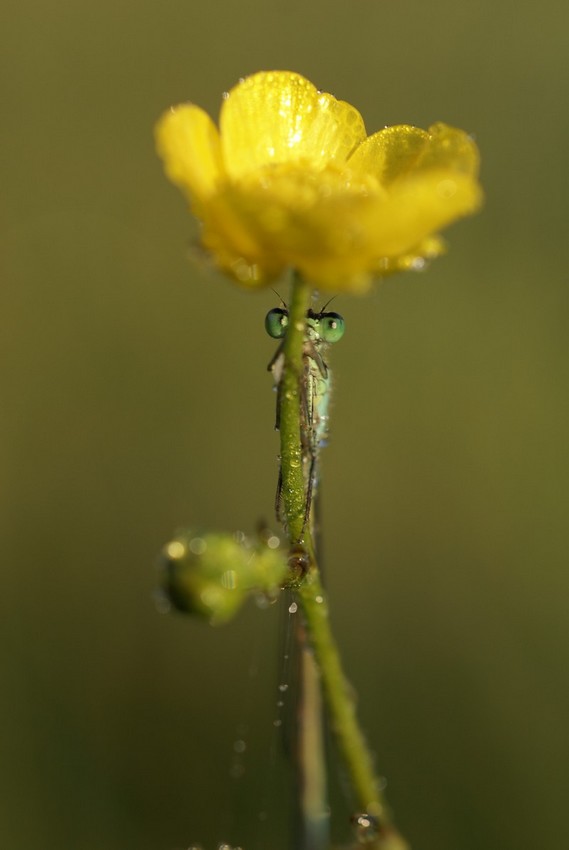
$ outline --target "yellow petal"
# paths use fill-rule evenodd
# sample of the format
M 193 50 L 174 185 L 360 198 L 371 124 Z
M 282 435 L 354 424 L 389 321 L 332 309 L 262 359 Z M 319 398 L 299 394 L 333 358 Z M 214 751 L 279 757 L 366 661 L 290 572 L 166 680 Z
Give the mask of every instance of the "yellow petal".
M 408 172 L 415 164 L 429 143 L 429 135 L 427 131 L 408 125 L 399 125 L 386 128 L 365 139 L 355 151 L 349 159 L 348 164 L 351 169 L 358 173 L 366 173 L 375 175 L 382 185 L 388 185 L 399 176 Z
M 163 160 L 166 173 L 170 180 L 184 190 L 191 200 L 199 205 L 208 200 L 215 192 L 224 176 L 219 135 L 214 123 L 204 110 L 192 104 L 185 104 L 172 109 L 164 114 L 156 125 L 155 134 L 158 153 Z
M 244 210 L 236 204 L 232 204 L 224 193 L 210 203 L 204 212 L 201 241 L 204 248 L 212 255 L 217 266 L 229 274 L 240 283 L 249 287 L 264 285 L 284 271 L 287 265 L 277 254 L 264 246 L 255 227 L 248 220 Z
M 393 181 L 404 177 L 412 171 L 416 173 L 434 168 L 447 168 L 467 174 L 477 175 L 479 165 L 477 148 L 471 138 L 464 132 L 438 122 L 427 131 L 408 125 L 399 125 L 386 128 L 370 136 L 360 145 L 349 159 L 348 166 L 357 173 L 365 172 L 374 174 L 384 186 L 389 186 Z
M 226 169 L 232 180 L 272 163 L 303 162 L 308 166 L 319 168 L 332 161 L 344 162 L 351 152 L 365 137 L 365 127 L 360 114 L 354 107 L 327 94 L 321 93 L 305 78 L 293 72 L 274 71 L 258 73 L 243 80 L 229 92 L 222 106 L 220 122 L 223 155 Z
M 225 201 L 250 234 L 254 234 L 257 245 L 261 246 L 264 259 L 258 260 L 265 270 L 265 276 L 270 275 L 270 263 L 282 268 L 291 267 L 298 269 L 308 280 L 322 288 L 361 290 L 367 286 L 371 271 L 375 271 L 377 263 L 374 251 L 374 233 L 361 224 L 365 216 L 369 219 L 377 196 L 365 191 L 365 187 L 346 189 L 339 175 L 329 170 L 307 175 L 301 168 L 275 168 L 272 180 L 261 181 L 256 185 L 248 181 L 240 185 L 228 185 L 224 194 Z
M 267 279 L 274 270 L 289 266 L 298 269 L 308 280 L 322 289 L 365 291 L 372 275 L 418 267 L 418 260 L 440 254 L 444 246 L 435 232 L 454 220 L 475 210 L 481 202 L 481 191 L 476 181 L 467 175 L 436 169 L 394 183 L 388 193 L 344 185 L 339 174 L 327 170 L 309 176 L 300 168 L 283 167 L 274 171 L 271 179 L 226 186 L 224 202 L 244 231 L 254 237 L 258 264 Z
M 378 205 L 367 221 L 367 226 L 377 234 L 377 248 L 382 256 L 391 257 L 410 251 L 422 240 L 461 217 L 475 212 L 482 204 L 482 191 L 477 181 L 470 176 L 447 169 L 431 169 L 425 173 L 399 180 L 391 185 L 387 200 Z
M 428 128 L 429 138 L 429 143 L 420 157 L 417 164 L 420 169 L 437 168 L 451 168 L 455 171 L 474 176 L 478 176 L 479 166 L 479 154 L 477 146 L 473 140 L 466 132 L 439 122 Z

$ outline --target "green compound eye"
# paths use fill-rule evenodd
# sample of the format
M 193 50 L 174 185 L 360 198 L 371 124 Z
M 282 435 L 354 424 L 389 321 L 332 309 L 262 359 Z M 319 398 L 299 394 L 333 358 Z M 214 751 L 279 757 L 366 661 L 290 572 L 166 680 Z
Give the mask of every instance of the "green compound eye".
M 319 326 L 320 334 L 323 340 L 328 343 L 333 343 L 339 341 L 344 334 L 345 328 L 345 322 L 343 318 L 340 314 L 334 312 L 322 313 L 319 319 Z
M 267 313 L 265 320 L 265 328 L 269 336 L 276 339 L 280 339 L 285 336 L 288 323 L 288 312 L 286 309 L 278 308 L 274 308 Z

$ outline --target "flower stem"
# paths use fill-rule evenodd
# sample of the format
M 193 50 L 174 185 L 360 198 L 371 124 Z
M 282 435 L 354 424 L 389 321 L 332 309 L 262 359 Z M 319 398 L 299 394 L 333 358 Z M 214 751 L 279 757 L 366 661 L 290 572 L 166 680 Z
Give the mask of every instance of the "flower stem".
M 283 373 L 279 389 L 280 395 L 280 445 L 283 507 L 290 544 L 298 542 L 303 534 L 305 522 L 305 483 L 303 465 L 301 434 L 301 380 L 304 368 L 303 357 L 303 347 L 306 322 L 306 315 L 311 303 L 311 290 L 295 275 L 288 309 L 289 319 L 283 348 L 284 358 Z
M 307 311 L 311 303 L 311 290 L 297 275 L 293 282 L 291 295 L 288 306 L 289 320 L 284 347 L 284 367 L 280 392 L 280 421 L 282 500 L 290 544 L 301 541 L 311 558 L 311 568 L 297 592 L 310 642 L 320 676 L 329 715 L 331 728 L 349 775 L 358 811 L 376 818 L 379 825 L 378 839 L 367 845 L 378 850 L 406 850 L 407 846 L 393 826 L 390 812 L 383 797 L 379 780 L 374 771 L 372 757 L 357 719 L 355 702 L 351 690 L 343 671 L 339 654 L 331 629 L 327 599 L 321 580 L 310 526 L 305 517 L 305 482 L 302 453 L 301 381 L 303 374 L 303 350 Z

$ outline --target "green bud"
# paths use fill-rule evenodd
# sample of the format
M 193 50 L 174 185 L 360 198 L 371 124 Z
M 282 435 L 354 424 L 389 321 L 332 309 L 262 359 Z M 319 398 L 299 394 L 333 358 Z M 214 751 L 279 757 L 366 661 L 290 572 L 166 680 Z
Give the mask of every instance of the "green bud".
M 263 594 L 271 598 L 276 598 L 287 573 L 287 562 L 277 537 L 271 536 L 262 541 L 252 541 L 239 532 L 234 535 L 222 533 L 199 532 L 190 529 L 180 531 L 164 548 L 162 555 L 164 571 L 163 585 L 167 598 L 177 610 L 199 616 L 216 625 L 230 620 L 249 596 L 255 594 Z

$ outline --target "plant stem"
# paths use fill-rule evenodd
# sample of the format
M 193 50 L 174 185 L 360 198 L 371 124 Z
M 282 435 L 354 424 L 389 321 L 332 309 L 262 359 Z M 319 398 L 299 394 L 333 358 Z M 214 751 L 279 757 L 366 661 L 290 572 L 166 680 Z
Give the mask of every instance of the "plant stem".
M 303 347 L 307 312 L 311 303 L 311 290 L 297 275 L 293 282 L 291 295 L 288 306 L 289 320 L 284 347 L 284 368 L 282 379 L 280 405 L 280 422 L 282 497 L 289 543 L 301 542 L 312 558 L 310 570 L 297 591 L 310 641 L 321 680 L 333 732 L 348 772 L 358 810 L 376 818 L 379 824 L 378 838 L 369 846 L 384 850 L 406 850 L 407 846 L 393 826 L 390 812 L 383 797 L 379 780 L 374 771 L 372 757 L 357 719 L 355 703 L 351 690 L 343 671 L 339 654 L 331 629 L 327 599 L 321 580 L 310 525 L 305 523 L 305 482 L 302 453 L 301 381 L 303 374 Z
M 301 380 L 304 368 L 303 357 L 303 346 L 307 312 L 311 303 L 311 291 L 296 275 L 293 282 L 290 302 L 288 306 L 289 320 L 283 348 L 284 364 L 280 389 L 280 444 L 283 506 L 286 519 L 288 536 L 291 543 L 297 543 L 303 534 L 305 522 L 305 489 L 301 437 Z

